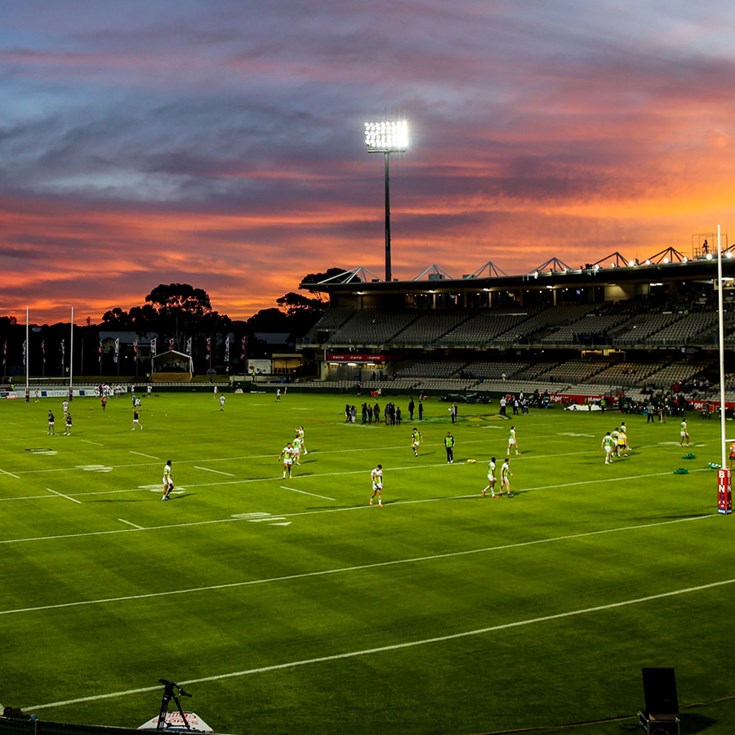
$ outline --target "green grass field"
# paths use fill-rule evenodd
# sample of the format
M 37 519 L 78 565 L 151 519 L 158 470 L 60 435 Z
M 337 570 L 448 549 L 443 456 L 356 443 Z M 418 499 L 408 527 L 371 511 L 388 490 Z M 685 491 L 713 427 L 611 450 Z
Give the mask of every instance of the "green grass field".
M 557 408 L 499 420 L 494 406 L 460 406 L 459 423 L 450 425 L 446 404 L 432 397 L 420 426 L 425 442 L 417 459 L 409 448 L 410 423 L 395 427 L 344 424 L 345 396 L 288 395 L 278 404 L 272 394 L 228 395 L 224 412 L 210 394 L 168 394 L 143 398 L 142 431 L 131 431 L 130 398 L 111 399 L 104 415 L 97 399 L 75 399 L 73 436 L 62 436 L 61 399 L 0 402 L 4 438 L 0 454 L 1 702 L 36 712 L 41 719 L 135 727 L 159 712 L 162 677 L 185 684 L 194 697 L 183 702 L 221 733 L 480 733 L 566 724 L 560 732 L 619 733 L 643 704 L 641 666 L 675 666 L 686 731 L 722 734 L 735 732 L 732 625 L 735 590 L 732 556 L 735 518 L 716 513 L 716 472 L 706 466 L 720 460 L 719 423 L 688 416 L 693 447 L 680 449 L 678 420 L 647 425 L 641 416 L 626 416 L 633 454 L 609 466 L 604 466 L 600 439 L 622 419 L 618 413 L 573 414 Z M 522 456 L 511 458 L 514 498 L 481 498 L 489 456 L 504 457 L 510 423 L 516 425 Z M 277 453 L 303 423 L 308 451 L 291 480 L 283 481 Z M 384 508 L 369 507 L 370 470 L 379 462 L 384 468 Z M 164 462 L 171 458 L 178 494 L 161 503 L 160 484 Z M 450 428 L 456 437 L 455 464 L 447 465 L 441 440 Z M 57 413 L 56 436 L 47 436 L 47 409 Z

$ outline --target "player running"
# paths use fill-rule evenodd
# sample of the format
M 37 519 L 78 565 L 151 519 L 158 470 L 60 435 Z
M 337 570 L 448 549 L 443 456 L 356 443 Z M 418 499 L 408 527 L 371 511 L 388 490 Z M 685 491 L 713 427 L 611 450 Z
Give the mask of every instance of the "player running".
M 411 447 L 415 456 L 419 456 L 419 447 L 423 442 L 423 437 L 421 432 L 415 426 L 412 431 L 411 438 Z
M 603 439 L 602 438 L 601 447 L 605 453 L 605 464 L 612 464 L 612 458 L 615 445 L 615 441 L 611 435 L 612 434 L 608 431 Z
M 372 494 L 369 503 L 372 506 L 377 495 L 378 502 L 378 506 L 382 508 L 383 473 L 381 464 L 378 464 L 371 472 Z
M 292 443 L 288 442 L 286 446 L 282 450 L 279 456 L 279 460 L 283 463 L 283 479 L 292 478 L 292 468 L 294 460 L 294 449 Z

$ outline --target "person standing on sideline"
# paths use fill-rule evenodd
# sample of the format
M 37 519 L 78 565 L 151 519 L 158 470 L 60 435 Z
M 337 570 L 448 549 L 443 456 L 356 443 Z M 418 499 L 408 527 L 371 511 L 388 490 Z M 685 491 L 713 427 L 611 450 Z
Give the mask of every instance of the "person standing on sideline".
M 225 396 L 222 392 L 219 396 L 220 412 L 224 411 L 225 401 Z
M 494 490 L 496 482 L 496 458 L 492 456 L 488 466 L 488 473 L 487 471 L 488 485 L 482 490 L 482 495 L 486 497 L 488 488 L 491 492 L 491 497 L 496 497 L 495 490 Z
M 451 432 L 447 432 L 447 434 L 444 439 L 444 443 L 446 451 L 447 459 L 447 463 L 453 463 L 454 459 L 453 455 L 453 451 L 455 440 Z
M 510 477 L 513 475 L 509 468 L 509 458 L 506 457 L 501 467 L 501 487 L 500 492 L 501 496 L 505 489 L 508 498 L 512 497 L 510 481 Z
M 139 413 L 137 408 L 133 408 L 133 424 L 131 430 L 135 430 L 137 426 L 140 430 L 144 429 L 139 419 Z
M 414 419 L 415 403 L 413 397 L 411 396 L 408 404 L 409 418 L 409 419 L 412 423 Z
M 283 465 L 283 479 L 292 478 L 292 468 L 295 454 L 293 446 L 289 441 L 278 456 Z
M 47 435 L 55 435 L 55 418 L 53 413 L 50 409 L 48 412 L 48 426 Z
M 601 445 L 605 453 L 605 464 L 612 464 L 613 453 L 615 446 L 615 441 L 611 435 L 612 434 L 608 431 L 605 436 L 602 440 Z
M 690 438 L 688 433 L 687 420 L 683 419 L 680 425 L 680 446 L 683 446 L 685 440 L 687 446 L 690 446 Z
M 419 456 L 419 447 L 423 440 L 422 433 L 414 426 L 411 436 L 411 447 L 415 456 Z
M 512 448 L 513 450 L 514 448 L 516 456 L 520 454 L 518 444 L 515 427 L 512 425 L 509 434 L 508 444 L 506 454 L 506 456 L 509 456 Z
M 163 483 L 162 501 L 166 501 L 170 499 L 171 492 L 174 488 L 174 484 L 172 476 L 172 462 L 169 458 L 164 466 L 162 483 Z
M 424 409 L 423 405 L 423 401 L 420 397 L 419 401 L 418 410 L 418 416 L 419 420 L 423 420 Z
M 371 472 L 372 494 L 369 503 L 372 506 L 377 495 L 378 506 L 382 508 L 382 500 L 383 478 L 382 465 L 378 464 Z

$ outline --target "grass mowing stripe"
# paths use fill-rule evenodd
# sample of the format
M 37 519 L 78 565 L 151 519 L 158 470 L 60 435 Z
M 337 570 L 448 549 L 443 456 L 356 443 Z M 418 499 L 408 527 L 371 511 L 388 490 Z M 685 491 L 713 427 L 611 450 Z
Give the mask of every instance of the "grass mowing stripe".
M 418 557 L 414 557 L 332 569 L 294 574 L 262 579 L 228 583 L 134 595 L 105 598 L 7 610 L 0 610 L 0 616 L 65 608 L 122 602 L 186 594 L 206 592 L 324 576 L 439 560 L 534 546 L 622 532 L 639 530 L 717 517 L 718 513 L 688 518 L 585 532 L 544 539 L 540 539 Z M 244 517 L 238 520 L 248 520 L 254 522 L 279 520 L 283 517 Z M 124 523 L 130 523 L 122 519 L 117 519 Z
M 182 685 L 192 685 L 248 676 L 256 674 L 372 655 L 456 640 L 500 631 L 601 612 L 722 587 L 735 583 L 735 578 L 661 593 L 653 595 L 568 611 L 467 631 L 383 646 L 288 662 L 183 681 Z M 27 711 L 33 711 L 113 698 L 146 692 L 157 691 L 160 686 L 110 693 L 52 703 L 21 707 Z

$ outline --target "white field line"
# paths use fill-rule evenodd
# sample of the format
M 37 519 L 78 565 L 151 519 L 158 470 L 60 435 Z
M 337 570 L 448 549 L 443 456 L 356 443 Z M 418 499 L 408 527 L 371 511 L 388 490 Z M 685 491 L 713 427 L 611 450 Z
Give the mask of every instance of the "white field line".
M 82 504 L 81 501 L 64 494 L 56 491 L 49 488 L 46 488 L 47 490 L 57 496 L 61 497 L 70 501 L 78 504 Z
M 0 539 L 0 545 L 41 541 L 98 536 L 127 532 L 126 530 L 107 530 L 105 531 L 93 531 L 70 534 L 19 538 L 15 539 Z M 174 529 L 241 521 L 242 517 L 234 516 L 224 518 L 146 527 L 146 531 Z M 408 505 L 478 498 L 478 493 L 399 501 L 388 503 L 391 507 Z M 370 505 L 352 505 L 338 508 L 326 508 L 282 514 L 287 518 L 328 513 L 355 511 L 369 509 Z M 525 489 L 521 492 L 554 489 L 580 485 L 628 481 L 631 477 L 620 477 L 551 485 Z M 87 496 L 117 493 L 126 493 L 140 490 L 141 489 L 99 492 L 81 493 L 83 497 Z M 670 471 L 645 475 L 635 475 L 637 479 L 661 476 L 670 476 Z M 242 480 L 240 481 L 224 481 L 218 485 L 258 482 L 263 480 Z M 50 496 L 30 496 L 23 498 L 8 498 L 8 500 L 31 499 L 44 499 Z M 207 484 L 187 485 L 187 488 L 217 486 L 217 482 Z M 337 475 L 352 474 L 365 474 L 361 471 L 332 473 Z M 707 517 L 718 514 L 705 514 L 694 518 Z M 448 467 L 445 462 L 436 467 Z M 417 469 L 418 467 L 398 468 L 401 469 Z M 283 478 L 268 478 L 274 480 Z M 708 471 L 703 469 L 694 471 Z
M 7 475 L 16 479 L 20 479 L 21 478 L 17 475 L 7 471 L 0 469 L 0 473 Z
M 117 520 L 134 528 L 138 530 L 144 530 L 144 527 L 141 526 L 121 518 L 118 518 Z
M 130 601 L 187 594 L 191 594 L 289 581 L 356 572 L 367 570 L 442 560 L 563 542 L 624 532 L 643 530 L 715 517 L 716 514 L 691 518 L 679 519 L 572 534 L 556 537 L 491 546 L 452 552 L 357 565 L 246 581 L 226 583 L 182 589 L 70 602 L 15 609 L 0 610 L 0 616 L 59 609 Z M 242 519 L 250 522 L 280 520 L 280 517 L 269 516 L 253 518 L 251 514 L 244 514 Z
M 314 497 L 327 500 L 336 502 L 336 499 L 329 497 L 313 493 L 298 489 L 285 486 L 280 486 L 282 489 Z
M 90 440 L 82 439 L 79 441 L 102 447 L 106 446 L 105 445 L 101 443 L 92 441 Z
M 130 449 L 130 453 L 152 459 L 159 460 L 160 460 L 160 458 L 155 456 L 136 451 Z
M 714 589 L 735 583 L 735 577 L 703 585 L 677 589 L 662 593 L 595 606 L 560 612 L 477 629 L 360 650 L 339 653 L 232 672 L 228 672 L 184 681 L 180 683 L 186 686 L 237 678 L 287 669 L 373 655 L 479 636 L 501 631 L 541 624 L 548 622 L 598 613 Z M 102 694 L 38 705 L 23 706 L 24 711 L 36 711 L 94 701 L 117 698 L 147 692 L 157 691 L 161 688 L 152 686 L 143 688 Z
M 225 472 L 195 465 L 194 464 L 194 468 L 201 470 L 231 477 L 235 477 L 234 473 Z
M 231 461 L 245 462 L 262 459 L 272 459 L 273 453 L 247 455 L 215 458 L 209 457 L 194 459 L 177 459 L 177 466 L 200 463 L 233 462 Z M 385 446 L 376 448 L 370 447 L 362 447 L 339 450 L 311 450 L 308 454 L 332 455 L 361 452 L 377 452 L 399 450 L 404 450 L 408 453 L 407 444 Z M 550 458 L 583 455 L 592 455 L 601 456 L 599 448 L 591 448 L 586 450 L 563 453 L 522 455 L 524 460 L 545 460 Z M 22 475 L 61 472 L 76 472 L 79 468 L 75 466 L 24 470 L 17 471 Z M 145 466 L 153 463 L 137 463 L 131 464 L 110 465 L 114 469 L 124 469 Z M 486 445 L 487 438 L 475 440 L 463 440 L 462 446 L 473 444 Z M 423 446 L 442 448 L 443 444 L 428 442 Z

